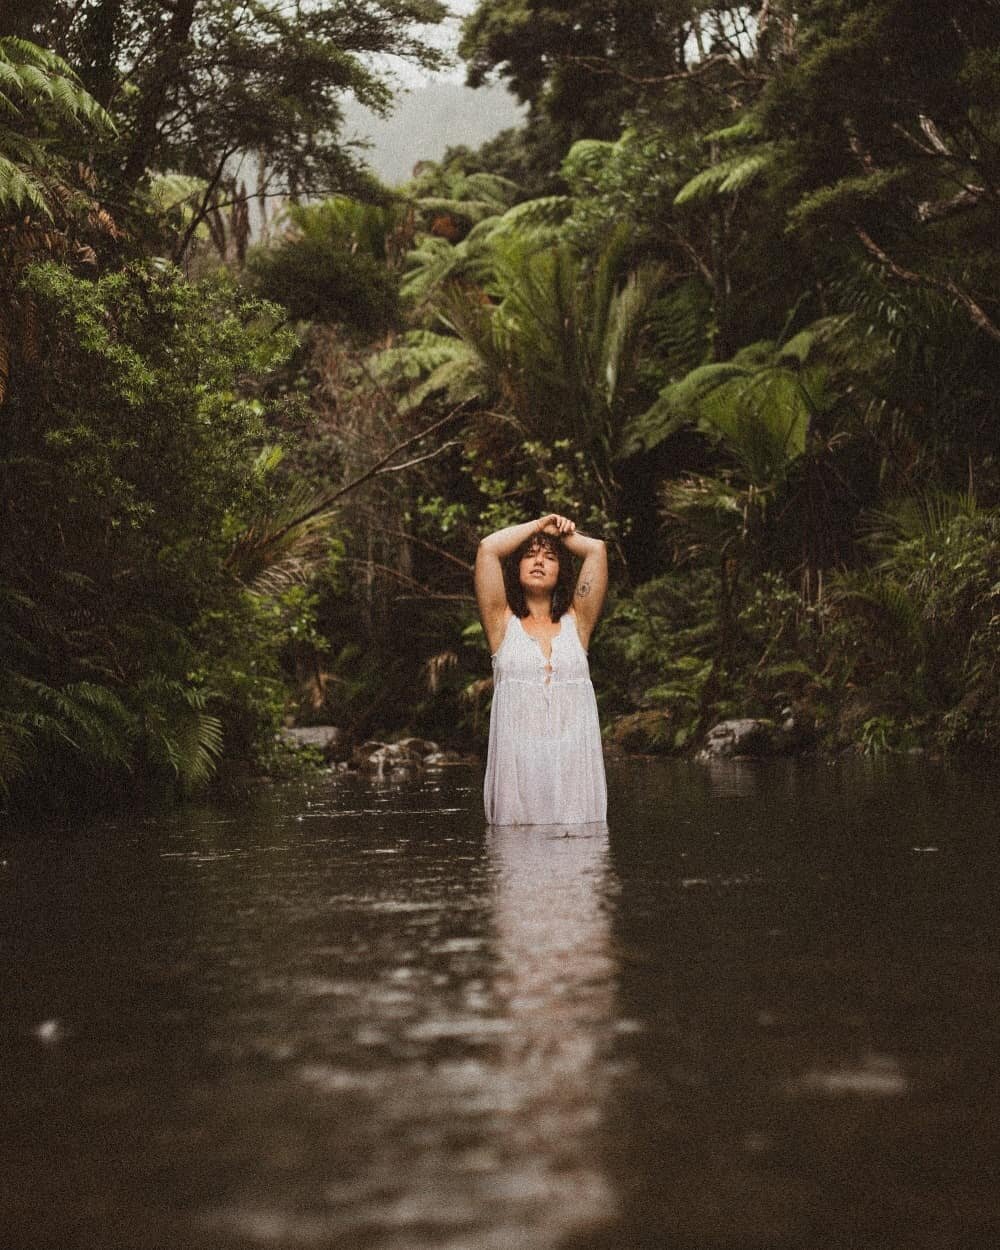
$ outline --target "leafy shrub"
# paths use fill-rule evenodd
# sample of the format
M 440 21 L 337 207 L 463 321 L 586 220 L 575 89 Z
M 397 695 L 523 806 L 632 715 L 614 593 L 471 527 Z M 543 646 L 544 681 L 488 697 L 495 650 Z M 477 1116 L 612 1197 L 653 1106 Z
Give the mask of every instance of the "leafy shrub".
M 293 206 L 289 211 L 292 233 L 276 245 L 258 247 L 249 254 L 246 281 L 259 294 L 284 306 L 292 319 L 344 323 L 354 331 L 371 336 L 389 328 L 399 321 L 398 278 L 386 263 L 387 237 L 395 226 L 393 211 L 337 197 L 315 206 Z
M 874 568 L 840 578 L 835 587 L 839 645 L 849 663 L 852 682 L 873 689 L 896 706 L 898 718 L 913 726 L 931 726 L 938 741 L 950 749 L 1000 747 L 1000 659 L 1000 514 L 961 497 L 929 496 L 908 501 L 881 517 L 869 538 L 880 558 Z
M 104 800 L 116 794 L 197 787 L 211 775 L 221 752 L 232 748 L 258 759 L 272 737 L 280 715 L 276 654 L 281 644 L 282 622 L 253 600 L 228 566 L 237 519 L 252 508 L 258 485 L 253 468 L 262 430 L 262 407 L 240 396 L 239 381 L 270 366 L 290 348 L 290 336 L 273 332 L 276 311 L 220 282 L 192 286 L 170 267 L 136 264 L 91 282 L 51 263 L 31 270 L 25 284 L 36 304 L 42 348 L 37 363 L 19 368 L 5 410 L 0 445 L 6 516 L 0 539 L 0 635 L 9 666 L 0 690 L 0 782 L 14 805 L 35 807 L 48 795 Z

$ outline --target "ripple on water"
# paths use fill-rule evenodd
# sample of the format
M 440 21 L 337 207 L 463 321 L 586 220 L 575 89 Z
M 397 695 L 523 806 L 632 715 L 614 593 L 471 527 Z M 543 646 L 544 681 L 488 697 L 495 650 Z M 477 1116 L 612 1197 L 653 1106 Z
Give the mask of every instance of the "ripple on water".
M 467 785 L 399 788 L 379 795 L 361 782 L 294 792 L 222 821 L 207 809 L 140 827 L 3 844 L 0 883 L 7 973 L 2 1036 L 7 1133 L 3 1246 L 99 1246 L 103 1250 L 149 1249 L 306 1250 L 638 1250 L 794 1247 L 906 1246 L 908 1250 L 1000 1245 L 994 1174 L 1000 1139 L 991 1084 L 1000 1010 L 989 991 L 998 958 L 998 783 L 910 764 L 874 772 L 862 764 L 743 766 L 703 771 L 681 762 L 609 762 L 611 829 L 568 839 L 552 830 L 486 831 L 478 798 Z

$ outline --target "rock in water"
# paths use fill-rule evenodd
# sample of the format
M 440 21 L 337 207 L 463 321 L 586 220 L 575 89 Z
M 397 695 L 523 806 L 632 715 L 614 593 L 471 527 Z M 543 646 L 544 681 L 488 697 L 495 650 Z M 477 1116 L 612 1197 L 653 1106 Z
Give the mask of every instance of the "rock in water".
M 287 727 L 280 731 L 281 738 L 294 748 L 307 746 L 316 748 L 327 762 L 332 763 L 347 760 L 350 756 L 354 741 L 350 731 L 334 726 Z
M 767 756 L 775 753 L 777 743 L 774 727 L 770 721 L 754 718 L 739 718 L 721 722 L 708 731 L 703 747 L 696 758 L 706 760 L 741 756 L 758 757 Z

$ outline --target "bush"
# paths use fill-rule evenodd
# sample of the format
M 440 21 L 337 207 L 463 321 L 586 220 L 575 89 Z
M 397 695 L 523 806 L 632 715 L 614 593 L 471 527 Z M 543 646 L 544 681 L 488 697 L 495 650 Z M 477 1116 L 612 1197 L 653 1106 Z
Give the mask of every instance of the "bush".
M 0 540 L 0 628 L 9 665 L 0 692 L 0 784 L 14 805 L 35 806 L 44 795 L 112 796 L 125 790 L 155 793 L 204 783 L 223 749 L 235 748 L 257 758 L 273 735 L 280 712 L 276 691 L 280 623 L 253 602 L 227 565 L 238 518 L 252 507 L 259 485 L 252 466 L 263 429 L 261 406 L 240 397 L 240 381 L 275 364 L 291 347 L 290 337 L 274 332 L 276 311 L 218 281 L 192 286 L 174 269 L 156 264 L 133 265 L 92 282 L 50 263 L 29 271 L 24 283 L 38 310 L 40 351 L 15 372 L 0 439 L 6 517 Z
M 372 337 L 399 323 L 398 277 L 386 264 L 386 237 L 395 226 L 392 210 L 362 205 L 340 197 L 318 205 L 293 207 L 290 211 L 293 233 L 275 245 L 253 249 L 248 259 L 246 279 L 251 288 L 265 298 L 283 305 L 293 320 L 341 323 L 365 336 Z
M 917 730 L 951 751 L 971 747 L 997 750 L 1000 740 L 1000 512 L 979 509 L 973 501 L 941 497 L 934 500 L 911 501 L 884 522 L 874 541 L 881 558 L 873 569 L 841 578 L 835 587 L 838 644 L 855 685 L 872 691 L 907 729 Z

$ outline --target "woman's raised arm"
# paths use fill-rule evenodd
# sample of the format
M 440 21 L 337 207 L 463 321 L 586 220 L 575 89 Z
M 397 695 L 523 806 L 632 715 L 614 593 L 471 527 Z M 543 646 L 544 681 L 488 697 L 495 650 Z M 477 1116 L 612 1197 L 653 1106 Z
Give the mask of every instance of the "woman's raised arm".
M 475 590 L 480 617 L 492 652 L 496 651 L 502 641 L 507 612 L 507 600 L 503 577 L 502 560 L 539 532 L 546 531 L 570 536 L 576 527 L 569 519 L 557 514 L 548 514 L 537 519 L 504 528 L 484 537 L 480 542 L 475 563 Z
M 574 531 L 564 537 L 565 544 L 570 553 L 583 560 L 574 593 L 573 604 L 582 645 L 586 649 L 603 608 L 608 586 L 608 566 L 606 546 L 602 540 L 583 535 Z

